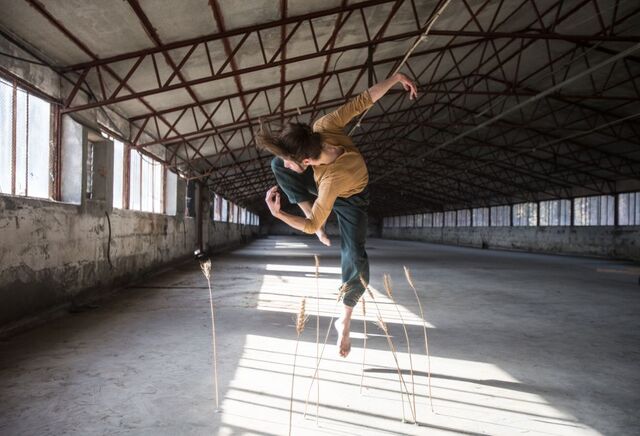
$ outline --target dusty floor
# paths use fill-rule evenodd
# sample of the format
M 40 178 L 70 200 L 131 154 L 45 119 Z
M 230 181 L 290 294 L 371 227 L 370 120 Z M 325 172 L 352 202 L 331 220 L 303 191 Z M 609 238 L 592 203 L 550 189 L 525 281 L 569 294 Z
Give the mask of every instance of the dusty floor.
M 640 430 L 637 407 L 640 402 L 640 291 L 637 265 L 600 260 L 492 251 L 374 239 L 369 242 L 373 288 L 382 315 L 389 324 L 407 388 L 412 391 L 410 364 L 397 310 L 381 292 L 383 272 L 391 273 L 399 310 L 407 325 L 412 348 L 418 426 L 400 422 L 404 413 L 411 420 L 410 403 L 401 401 L 397 371 L 381 330 L 374 324 L 376 307 L 367 301 L 368 334 L 364 378 L 362 373 L 364 326 L 359 305 L 353 327 L 353 351 L 347 360 L 338 357 L 333 331 L 320 368 L 320 405 L 316 422 L 316 387 L 311 389 L 307 418 L 302 417 L 316 360 L 316 313 L 320 307 L 321 343 L 336 305 L 335 298 L 340 281 L 338 249 L 321 247 L 310 238 L 273 237 L 259 240 L 240 250 L 213 259 L 221 411 L 216 413 L 212 373 L 209 305 L 207 285 L 196 263 L 172 269 L 101 304 L 99 308 L 63 318 L 0 343 L 0 435 L 193 435 L 287 435 L 295 334 L 293 318 L 302 296 L 306 296 L 309 321 L 300 341 L 294 388 L 293 435 L 473 434 L 636 435 Z M 423 331 L 416 302 L 402 275 L 402 265 L 411 267 L 425 307 L 429 330 L 434 414 L 429 408 Z M 316 299 L 313 253 L 321 255 L 320 300 Z

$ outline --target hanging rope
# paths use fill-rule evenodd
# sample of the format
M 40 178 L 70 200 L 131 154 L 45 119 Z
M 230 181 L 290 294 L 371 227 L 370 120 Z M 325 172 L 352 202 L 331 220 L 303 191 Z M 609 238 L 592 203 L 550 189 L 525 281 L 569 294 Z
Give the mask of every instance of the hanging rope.
M 388 77 L 390 77 L 399 72 L 413 52 L 422 42 L 427 40 L 431 29 L 434 24 L 447 7 L 452 0 L 446 0 L 443 4 L 426 24 L 423 29 L 425 29 L 409 49 L 400 63 Z M 370 108 L 361 114 L 357 122 L 349 132 L 350 137 L 357 128 L 360 127 L 362 119 L 365 117 L 371 108 Z

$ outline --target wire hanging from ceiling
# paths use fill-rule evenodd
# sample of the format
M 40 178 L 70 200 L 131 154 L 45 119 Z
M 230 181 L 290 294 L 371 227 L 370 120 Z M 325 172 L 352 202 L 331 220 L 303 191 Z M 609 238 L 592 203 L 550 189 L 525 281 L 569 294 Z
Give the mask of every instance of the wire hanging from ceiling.
M 421 34 L 406 53 L 402 60 L 388 77 L 390 77 L 399 72 L 413 52 L 422 42 L 427 40 L 432 27 L 450 3 L 452 0 L 446 0 L 444 3 L 424 26 L 425 30 Z M 371 108 L 369 108 L 360 115 L 356 124 L 352 128 L 348 135 L 352 135 L 355 130 L 361 125 L 361 122 L 367 114 Z

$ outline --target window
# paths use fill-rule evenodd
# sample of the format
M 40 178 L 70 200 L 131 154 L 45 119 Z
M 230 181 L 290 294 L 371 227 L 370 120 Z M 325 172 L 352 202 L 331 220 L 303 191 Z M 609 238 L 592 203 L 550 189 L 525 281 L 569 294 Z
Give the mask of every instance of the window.
M 423 227 L 423 214 L 418 214 L 414 215 L 414 226 L 417 227 Z
M 114 138 L 110 138 L 113 140 L 114 153 L 113 180 L 113 208 L 123 208 L 124 202 L 124 186 L 123 182 L 124 178 L 124 146 L 123 142 Z
M 618 212 L 619 216 L 619 225 L 640 225 L 640 191 L 635 193 L 627 193 L 619 194 Z
M 125 152 L 124 143 L 103 131 L 101 135 L 109 140 L 113 142 L 113 208 L 123 208 L 125 195 L 124 186 Z M 88 197 L 91 193 L 90 184 L 92 183 L 93 175 L 93 158 L 94 144 L 90 143 L 88 145 L 87 173 L 88 177 L 87 184 L 87 188 L 86 192 Z
M 50 165 L 51 115 L 51 104 L 33 95 L 16 85 L 0 80 L 0 192 L 9 194 L 45 198 L 49 198 L 51 171 Z
M 415 226 L 414 219 L 414 215 L 407 215 L 406 218 L 406 227 L 413 227 Z
M 85 190 L 85 198 L 90 199 L 92 198 L 93 189 L 94 171 L 94 144 L 91 142 L 87 142 L 87 154 L 85 164 L 86 183 Z
M 456 225 L 456 211 L 446 211 L 448 212 L 444 212 L 444 226 L 447 227 L 455 227 Z
M 227 199 L 221 198 L 221 213 L 220 220 L 223 222 L 228 222 L 229 220 L 229 216 L 228 212 L 229 208 L 229 203 Z
M 489 208 L 474 208 L 472 211 L 472 223 L 474 227 L 484 227 L 489 226 Z
M 467 209 L 465 209 L 457 211 L 456 225 L 459 227 L 467 227 L 471 226 L 471 211 Z
M 166 170 L 166 176 L 165 199 L 165 212 L 167 215 L 171 215 L 175 216 L 177 213 L 177 196 L 178 176 L 176 173 Z
M 142 154 L 133 148 L 130 148 L 130 200 L 129 209 L 158 213 L 163 213 L 163 209 L 164 191 L 163 187 L 164 183 L 163 177 L 164 173 L 162 164 L 153 160 L 149 157 Z
M 524 203 L 513 205 L 513 226 L 537 226 L 537 203 L 529 202 L 531 203 Z
M 510 218 L 511 212 L 510 206 L 495 206 L 491 208 L 491 226 L 510 226 L 511 224 Z
M 213 221 L 221 221 L 222 209 L 222 197 L 218 194 L 213 193 L 213 212 L 212 217 Z
M 574 199 L 574 225 L 579 226 L 606 225 L 614 225 L 614 196 L 602 195 L 602 196 L 586 197 L 578 198 Z
M 424 215 L 423 213 L 423 226 L 426 227 L 432 227 L 433 225 L 433 214 L 429 213 L 425 213 Z
M 549 201 L 544 201 L 540 202 L 540 226 L 567 226 L 571 224 L 571 200 L 551 200 Z
M 440 212 L 438 212 L 433 214 L 433 227 L 443 227 L 444 219 L 444 213 Z
M 234 203 L 230 202 L 229 203 L 229 207 L 228 209 L 229 213 L 229 217 L 228 222 L 235 223 L 236 221 L 237 214 L 236 211 L 236 206 Z

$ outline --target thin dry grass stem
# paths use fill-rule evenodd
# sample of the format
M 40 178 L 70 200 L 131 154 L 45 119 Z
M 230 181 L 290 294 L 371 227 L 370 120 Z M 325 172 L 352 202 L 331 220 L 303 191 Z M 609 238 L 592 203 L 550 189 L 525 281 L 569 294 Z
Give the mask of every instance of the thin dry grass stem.
M 319 273 L 320 263 L 318 255 L 314 255 L 315 265 L 316 293 L 317 308 L 316 325 L 316 363 L 319 368 L 320 360 L 320 349 L 319 345 L 320 333 L 320 306 L 319 283 Z M 320 374 L 318 370 L 317 375 L 317 382 L 316 386 L 317 388 L 316 411 L 316 424 L 318 424 L 319 420 L 320 387 Z
M 291 436 L 292 426 L 293 402 L 294 385 L 296 364 L 299 341 L 300 335 L 303 333 L 308 317 L 305 313 L 306 307 L 306 298 L 303 298 L 301 301 L 300 307 L 297 315 L 295 328 L 297 333 L 293 365 L 290 398 L 289 423 L 289 436 Z
M 383 320 L 382 314 L 376 300 L 375 299 L 369 285 L 362 275 L 360 276 L 360 280 L 368 294 L 370 295 L 376 309 L 377 315 L 377 324 L 385 333 L 387 341 L 395 362 L 398 374 L 400 386 L 403 417 L 403 422 L 406 422 L 404 399 L 404 392 L 407 391 L 407 398 L 409 398 L 409 406 L 413 416 L 415 417 L 415 412 L 409 396 L 409 392 L 405 383 L 396 353 L 395 347 L 390 335 L 388 334 L 388 330 L 386 324 Z
M 408 390 L 404 381 L 397 356 L 395 347 L 389 333 L 388 328 L 386 324 L 379 314 L 376 325 L 384 332 L 390 349 L 395 362 L 399 378 L 400 387 L 402 404 L 403 418 L 403 422 L 406 422 L 405 410 L 404 405 L 404 392 L 407 392 L 407 397 L 409 397 Z M 413 408 L 410 400 L 408 401 L 410 410 L 413 417 L 414 413 Z
M 372 292 L 369 287 L 367 282 L 365 281 L 363 276 L 361 274 L 360 276 L 360 281 L 366 291 L 372 300 L 374 300 L 374 297 Z
M 408 282 L 415 295 L 418 304 L 423 325 L 424 338 L 425 342 L 425 349 L 427 357 L 427 364 L 428 386 L 428 394 L 430 403 L 431 411 L 435 413 L 433 405 L 432 397 L 431 384 L 431 367 L 429 350 L 428 343 L 427 329 L 422 304 L 415 286 L 409 269 L 405 265 L 404 267 L 405 275 Z
M 364 376 L 365 372 L 364 372 L 366 356 L 367 334 L 366 308 L 365 298 L 364 295 L 361 298 L 362 307 L 364 336 L 363 349 L 362 371 L 361 372 L 360 392 L 362 395 L 362 391 Z
M 311 379 L 311 383 L 309 387 L 305 402 L 305 409 L 304 416 L 306 419 L 308 404 L 309 400 L 313 386 L 319 371 L 319 367 L 323 356 L 331 329 L 335 318 L 335 314 L 339 299 L 335 303 L 332 312 L 332 316 L 330 320 L 324 340 L 322 347 L 320 351 L 320 355 L 313 375 Z M 344 285 L 340 289 L 339 293 L 342 294 Z
M 216 409 L 219 410 L 219 393 L 218 382 L 217 359 L 216 339 L 215 324 L 214 308 L 211 284 L 211 260 L 209 259 L 200 263 L 200 267 L 208 283 L 209 296 L 211 320 L 212 334 L 212 343 L 214 366 L 214 383 L 215 387 Z
M 401 321 L 407 344 L 407 349 L 409 357 L 410 367 L 410 371 L 412 387 L 413 405 L 413 412 L 417 413 L 416 405 L 415 384 L 414 374 L 410 341 L 406 325 L 398 305 L 395 300 L 393 296 L 393 290 L 390 277 L 388 274 L 384 274 L 383 278 L 384 282 L 384 285 L 387 295 L 394 305 L 397 311 L 399 318 Z M 414 414 L 413 418 L 415 423 L 417 421 L 417 416 Z

